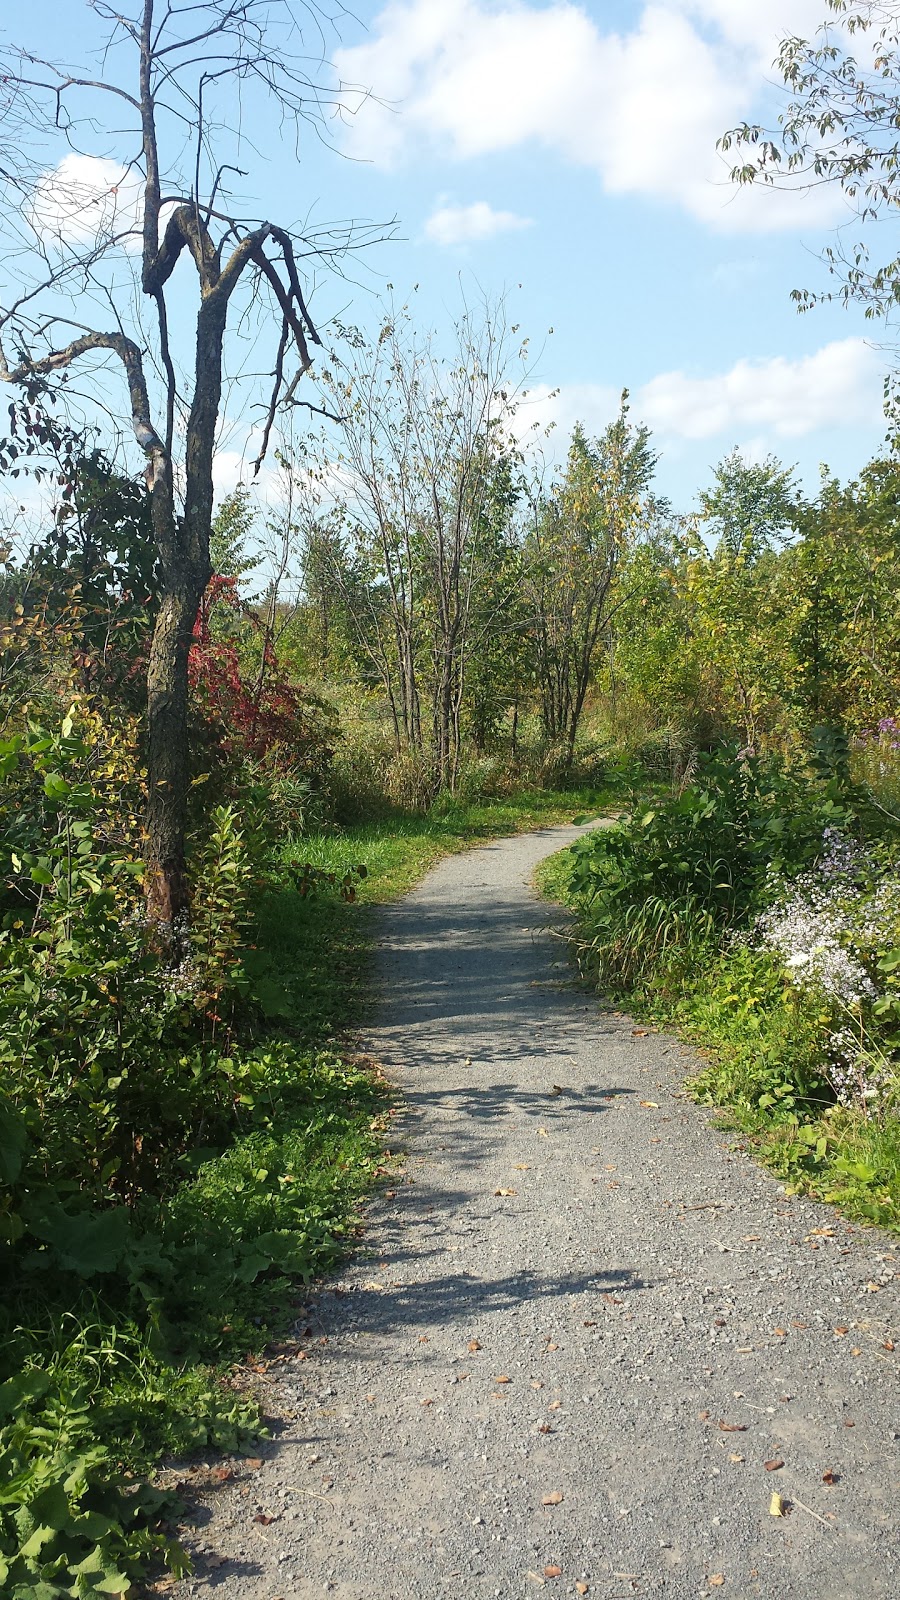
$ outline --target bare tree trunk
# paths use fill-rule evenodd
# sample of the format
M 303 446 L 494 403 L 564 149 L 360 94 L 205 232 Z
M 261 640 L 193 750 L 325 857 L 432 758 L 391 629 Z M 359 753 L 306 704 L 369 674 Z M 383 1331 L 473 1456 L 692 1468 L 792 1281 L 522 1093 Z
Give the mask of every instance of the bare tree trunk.
M 160 604 L 151 644 L 147 677 L 148 701 L 148 762 L 147 837 L 145 888 L 148 918 L 152 922 L 173 928 L 188 908 L 189 900 L 185 868 L 185 837 L 189 783 L 189 755 L 187 709 L 187 662 L 193 627 L 205 585 L 186 584 L 180 593 L 167 593 Z

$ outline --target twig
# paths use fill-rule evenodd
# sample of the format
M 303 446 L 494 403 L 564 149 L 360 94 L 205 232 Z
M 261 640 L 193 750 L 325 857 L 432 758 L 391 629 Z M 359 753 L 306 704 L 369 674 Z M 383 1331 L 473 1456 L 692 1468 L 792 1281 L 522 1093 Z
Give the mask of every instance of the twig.
M 833 1531 L 834 1525 L 794 1496 L 790 1498 L 790 1504 L 795 1505 L 802 1509 L 822 1523 L 822 1524 Z

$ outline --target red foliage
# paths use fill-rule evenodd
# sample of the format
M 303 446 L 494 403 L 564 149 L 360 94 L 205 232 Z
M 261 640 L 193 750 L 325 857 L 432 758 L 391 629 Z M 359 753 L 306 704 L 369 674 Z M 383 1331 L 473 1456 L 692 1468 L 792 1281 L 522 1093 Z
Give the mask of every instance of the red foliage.
M 206 588 L 195 623 L 188 662 L 189 684 L 208 721 L 216 726 L 219 744 L 226 753 L 247 755 L 273 766 L 319 766 L 330 758 L 328 721 L 324 706 L 301 685 L 291 680 L 279 660 L 275 646 L 259 616 L 240 599 L 235 578 L 214 574 Z M 258 635 L 261 648 L 253 666 L 243 663 L 237 646 L 226 638 L 214 636 L 210 624 L 216 606 L 227 607 Z

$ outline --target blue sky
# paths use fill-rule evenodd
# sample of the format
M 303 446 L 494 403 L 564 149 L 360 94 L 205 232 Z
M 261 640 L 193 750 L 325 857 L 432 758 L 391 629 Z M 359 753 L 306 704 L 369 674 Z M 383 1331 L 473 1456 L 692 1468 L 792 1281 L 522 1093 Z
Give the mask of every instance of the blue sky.
M 298 162 L 277 139 L 254 152 L 253 192 L 284 216 L 398 218 L 397 239 L 376 248 L 356 272 L 360 287 L 323 276 L 314 296 L 315 315 L 375 326 L 378 291 L 390 280 L 399 299 L 413 293 L 421 322 L 447 327 L 466 298 L 507 296 L 510 316 L 531 338 L 535 359 L 530 416 L 558 422 L 558 440 L 579 417 L 594 431 L 610 419 L 622 386 L 630 388 L 634 415 L 648 423 L 661 452 L 658 488 L 686 510 L 722 455 L 735 444 L 756 458 L 770 451 L 799 469 L 811 491 L 823 460 L 843 478 L 855 474 L 884 438 L 881 396 L 884 361 L 861 314 L 829 306 L 799 317 L 789 299 L 790 288 L 828 286 L 818 253 L 849 216 L 838 196 L 735 192 L 714 143 L 720 132 L 746 117 L 771 117 L 778 104 L 771 64 L 784 33 L 810 33 L 825 12 L 824 0 L 656 0 L 649 4 L 587 0 L 395 0 L 385 6 L 363 2 L 342 23 L 331 57 L 357 114 L 331 125 L 332 150 L 311 135 Z M 51 30 L 57 57 L 84 55 L 92 22 L 80 0 L 35 0 L 19 30 L 7 21 L 7 38 L 44 50 Z M 226 439 L 219 474 L 223 486 L 240 474 L 240 427 Z M 111 143 L 92 154 L 114 159 Z

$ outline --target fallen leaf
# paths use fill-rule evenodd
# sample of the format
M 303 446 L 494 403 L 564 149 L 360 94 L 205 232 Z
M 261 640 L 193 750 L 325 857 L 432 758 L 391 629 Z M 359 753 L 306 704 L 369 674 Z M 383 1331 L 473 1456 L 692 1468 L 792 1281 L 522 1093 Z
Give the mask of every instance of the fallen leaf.
M 473 1339 L 468 1342 L 468 1352 L 473 1353 L 481 1349 L 482 1347 L 479 1341 L 475 1339 Z
M 719 1573 L 710 1575 L 707 1581 L 711 1586 L 718 1587 L 724 1586 L 725 1579 L 723 1574 L 717 1574 Z
M 699 1420 L 708 1420 L 710 1415 L 709 1410 L 702 1410 L 699 1414 Z
M 597 1326 L 597 1321 L 587 1320 L 583 1322 L 583 1327 L 593 1327 Z
M 784 1502 L 781 1497 L 776 1491 L 772 1491 L 769 1504 L 769 1514 L 775 1516 L 784 1517 Z
M 861 1347 L 854 1347 L 851 1352 L 854 1357 L 862 1354 L 862 1350 Z
M 538 1128 L 538 1137 L 548 1138 L 550 1133 L 544 1128 Z
M 554 1578 L 562 1575 L 562 1569 L 558 1565 L 552 1564 L 547 1564 L 544 1569 L 544 1577 Z
M 638 1037 L 647 1037 L 647 1030 L 640 1028 L 633 1028 L 631 1031 L 633 1036 Z
M 739 1463 L 744 1462 L 745 1458 L 743 1454 L 739 1453 L 730 1453 L 729 1460 L 734 1463 Z
M 515 1164 L 514 1170 L 521 1171 L 525 1171 L 530 1170 L 528 1164 L 520 1163 L 522 1164 Z
M 762 1236 L 754 1235 L 752 1236 L 742 1236 L 742 1242 L 759 1242 Z
M 212 1480 L 220 1483 L 225 1482 L 232 1478 L 233 1474 L 233 1469 L 229 1467 L 220 1466 L 212 1469 L 210 1475 Z
M 433 1398 L 423 1398 L 419 1403 L 424 1407 L 428 1407 L 434 1404 Z
M 561 1504 L 563 1500 L 563 1495 L 559 1492 L 555 1491 L 542 1496 L 542 1504 L 546 1506 L 551 1506 Z
M 585 1582 L 577 1581 L 575 1585 L 576 1592 L 580 1595 L 586 1595 L 589 1591 L 589 1586 Z
M 511 1381 L 510 1377 L 506 1375 L 500 1375 L 493 1380 L 498 1384 L 503 1385 L 510 1383 Z
M 843 1425 L 846 1427 L 851 1428 L 855 1426 L 855 1421 L 848 1419 L 844 1419 Z
M 786 1330 L 777 1326 L 773 1331 L 776 1336 L 781 1337 L 786 1337 Z
M 515 1197 L 517 1194 L 517 1190 L 510 1188 L 499 1188 L 494 1191 L 495 1196 L 504 1197 Z
M 650 1100 L 641 1100 L 640 1103 L 641 1107 L 657 1109 L 659 1108 L 659 1104 Z
M 268 1526 L 278 1519 L 274 1516 L 263 1513 L 257 1513 L 253 1519 L 254 1523 L 260 1524 L 264 1526 Z
M 245 1458 L 244 1464 L 248 1469 L 257 1470 L 261 1468 L 263 1464 L 262 1458 Z
M 870 1280 L 865 1286 L 866 1292 L 876 1293 L 881 1291 L 881 1285 Z
M 824 1472 L 822 1476 L 822 1482 L 831 1487 L 840 1481 L 840 1475 L 830 1469 Z
M 747 1425 L 739 1424 L 729 1424 L 720 1419 L 717 1424 L 720 1431 L 731 1433 L 747 1431 Z
M 531 1380 L 531 1387 L 535 1389 L 541 1389 L 543 1386 L 543 1380 Z
M 555 1351 L 558 1349 L 558 1345 L 551 1341 L 547 1341 L 545 1348 L 549 1351 Z
M 554 1410 L 561 1409 L 562 1404 L 562 1400 L 554 1400 L 549 1403 L 548 1408 Z
M 894 1340 L 888 1339 L 883 1342 L 882 1348 L 888 1351 L 894 1351 L 895 1347 Z
M 542 1434 L 550 1434 L 554 1431 L 550 1423 L 544 1423 L 539 1425 L 538 1432 Z
M 848 1326 L 838 1326 L 833 1329 L 835 1335 L 841 1337 L 845 1336 L 849 1330 Z
M 767 1473 L 781 1469 L 785 1464 L 783 1459 L 777 1457 L 764 1462 L 764 1466 Z

